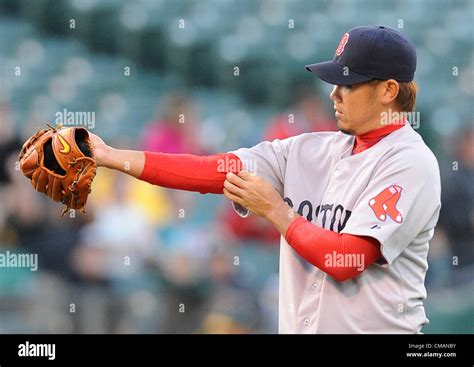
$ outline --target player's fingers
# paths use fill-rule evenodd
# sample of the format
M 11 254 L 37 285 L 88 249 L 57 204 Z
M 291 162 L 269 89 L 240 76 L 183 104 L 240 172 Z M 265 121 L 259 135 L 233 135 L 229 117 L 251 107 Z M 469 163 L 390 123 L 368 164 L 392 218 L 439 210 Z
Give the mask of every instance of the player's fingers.
M 244 180 L 248 180 L 252 178 L 253 177 L 255 177 L 255 175 L 247 171 L 241 171 L 238 173 L 238 177 L 242 178 Z
M 246 171 L 241 171 L 238 173 L 238 177 L 242 178 L 246 183 L 253 182 L 258 182 L 262 180 L 262 178 L 261 176 L 257 176 L 255 173 Z
M 234 195 L 225 188 L 223 190 L 225 196 L 232 201 L 238 204 L 242 204 L 242 200 L 238 197 Z
M 224 183 L 224 187 L 231 193 L 236 196 L 241 197 L 243 196 L 244 192 L 244 190 L 240 188 L 228 180 L 225 180 Z
M 241 188 L 246 188 L 246 183 L 243 179 L 231 172 L 228 172 L 226 176 L 226 179 L 235 185 Z

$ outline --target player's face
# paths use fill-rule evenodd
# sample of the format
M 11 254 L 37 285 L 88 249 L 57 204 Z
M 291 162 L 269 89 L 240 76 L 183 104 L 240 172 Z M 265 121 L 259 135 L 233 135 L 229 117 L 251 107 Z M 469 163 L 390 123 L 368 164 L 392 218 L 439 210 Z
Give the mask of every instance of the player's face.
M 334 103 L 335 115 L 338 127 L 342 132 L 353 135 L 358 135 L 367 131 L 366 127 L 371 125 L 374 119 L 379 119 L 380 113 L 380 105 L 377 99 L 377 94 L 374 87 L 374 83 L 369 82 L 345 86 L 341 86 L 335 85 L 330 95 L 330 97 Z

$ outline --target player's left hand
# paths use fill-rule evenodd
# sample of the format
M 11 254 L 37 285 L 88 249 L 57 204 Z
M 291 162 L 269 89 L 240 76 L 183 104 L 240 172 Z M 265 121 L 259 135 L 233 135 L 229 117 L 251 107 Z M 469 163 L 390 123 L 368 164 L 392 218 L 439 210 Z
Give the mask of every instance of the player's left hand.
M 104 141 L 98 136 L 90 132 L 89 133 L 90 139 L 93 146 L 94 153 L 94 157 L 98 166 L 102 166 L 104 165 L 104 161 L 110 153 L 110 147 L 106 145 Z
M 267 219 L 269 215 L 275 208 L 283 203 L 283 199 L 281 196 L 273 186 L 261 177 L 242 170 L 238 175 L 236 175 L 230 172 L 226 175 L 226 179 L 224 183 L 224 195 L 229 199 L 243 206 L 256 215 Z

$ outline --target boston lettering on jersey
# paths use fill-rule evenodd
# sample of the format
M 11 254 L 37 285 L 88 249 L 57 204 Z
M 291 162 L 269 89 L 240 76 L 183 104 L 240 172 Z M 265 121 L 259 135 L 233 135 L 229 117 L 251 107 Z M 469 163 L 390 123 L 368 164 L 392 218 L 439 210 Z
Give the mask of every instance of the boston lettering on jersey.
M 317 206 L 313 213 L 313 204 L 308 200 L 304 200 L 298 205 L 297 213 L 308 220 L 310 222 L 312 222 L 314 213 L 316 219 L 321 214 L 322 216 L 321 221 L 322 227 L 338 233 L 342 231 L 351 215 L 351 211 L 346 209 L 340 204 L 322 204 Z M 284 200 L 291 208 L 295 207 L 292 200 L 286 196 Z

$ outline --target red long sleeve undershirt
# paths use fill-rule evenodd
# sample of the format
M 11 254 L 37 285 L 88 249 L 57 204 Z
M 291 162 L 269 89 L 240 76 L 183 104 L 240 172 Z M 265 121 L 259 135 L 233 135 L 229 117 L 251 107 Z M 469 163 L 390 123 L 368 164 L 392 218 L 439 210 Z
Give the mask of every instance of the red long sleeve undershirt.
M 341 234 L 318 227 L 312 224 L 302 217 L 299 217 L 292 221 L 285 235 L 285 239 L 300 256 L 338 281 L 343 281 L 351 279 L 357 276 L 363 271 L 377 260 L 381 256 L 379 243 L 375 238 L 345 234 Z
M 238 173 L 243 169 L 243 165 L 238 157 L 231 153 L 225 153 L 209 156 L 199 156 L 188 154 L 173 154 L 145 152 L 145 165 L 139 179 L 150 183 L 164 187 L 189 191 L 195 191 L 204 194 L 208 193 L 223 194 L 224 182 L 228 172 Z
M 301 217 L 292 221 L 285 235 L 285 239 L 301 257 L 339 281 L 348 280 L 358 275 L 381 256 L 378 241 L 372 238 L 345 234 L 340 234 L 324 229 L 312 224 Z M 222 194 L 227 172 L 239 173 L 243 168 L 242 161 L 235 155 L 230 153 L 207 156 L 198 156 L 187 154 L 170 154 L 145 152 L 145 165 L 139 179 L 159 186 L 176 189 L 199 192 L 203 194 L 208 193 Z M 352 259 L 362 260 L 362 262 L 351 263 Z M 348 259 L 341 263 L 339 258 Z M 330 261 L 332 256 L 334 261 Z

